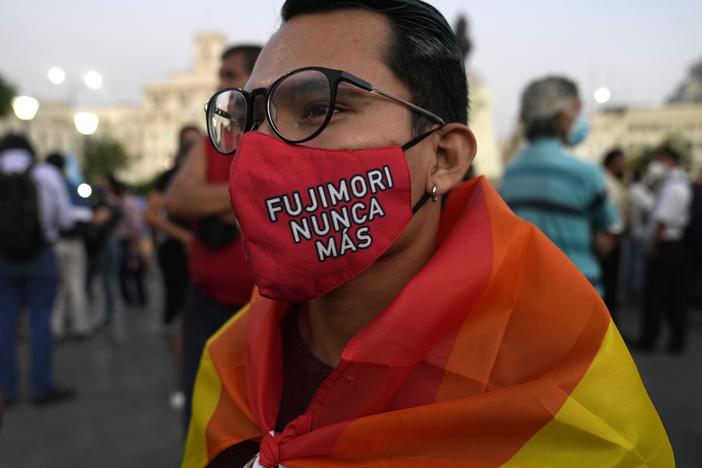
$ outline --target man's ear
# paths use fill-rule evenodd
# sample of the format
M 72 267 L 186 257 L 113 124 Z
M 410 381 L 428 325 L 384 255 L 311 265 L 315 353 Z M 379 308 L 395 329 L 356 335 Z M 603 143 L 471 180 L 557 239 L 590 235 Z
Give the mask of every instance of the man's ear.
M 477 150 L 477 144 L 474 134 L 466 125 L 455 123 L 450 123 L 437 132 L 439 136 L 436 149 L 436 160 L 427 183 L 427 193 L 431 193 L 433 186 L 437 186 L 437 195 L 446 194 L 451 188 L 460 183 L 474 160 Z

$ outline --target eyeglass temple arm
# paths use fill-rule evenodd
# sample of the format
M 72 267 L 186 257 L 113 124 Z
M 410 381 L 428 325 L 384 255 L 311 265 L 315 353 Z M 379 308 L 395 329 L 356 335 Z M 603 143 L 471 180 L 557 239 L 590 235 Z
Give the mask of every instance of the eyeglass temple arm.
M 435 114 L 423 108 L 405 100 L 394 96 L 384 92 L 376 88 L 371 87 L 369 90 L 371 93 L 379 95 L 386 98 L 403 105 L 413 110 L 438 123 L 443 126 L 446 125 L 443 119 Z
M 216 114 L 229 120 L 233 120 L 232 115 L 216 107 L 215 107 L 213 112 Z M 209 103 L 205 103 L 204 106 L 204 110 L 206 114 L 208 111 Z

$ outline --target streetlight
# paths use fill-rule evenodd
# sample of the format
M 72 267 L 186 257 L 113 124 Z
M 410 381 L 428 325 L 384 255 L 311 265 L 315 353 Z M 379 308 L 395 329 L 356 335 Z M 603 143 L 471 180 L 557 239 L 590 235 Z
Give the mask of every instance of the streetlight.
M 608 102 L 610 100 L 611 96 L 611 92 L 608 88 L 604 87 L 601 87 L 594 91 L 594 97 L 595 101 L 599 104 L 604 104 Z
M 48 72 L 48 78 L 50 82 L 56 85 L 60 85 L 65 81 L 66 75 L 64 70 L 59 67 L 52 67 Z
M 96 71 L 92 70 L 86 73 L 83 78 L 86 86 L 91 89 L 95 90 L 100 89 L 103 83 L 103 79 L 100 73 Z
M 30 121 L 36 116 L 39 108 L 39 102 L 35 98 L 28 96 L 16 96 L 12 101 L 11 105 L 16 116 L 21 120 Z
M 95 133 L 98 127 L 99 123 L 99 117 L 95 114 L 88 112 L 79 112 L 74 115 L 74 124 L 78 132 L 83 135 L 91 135 Z
M 77 192 L 80 197 L 85 199 L 89 198 L 92 194 L 92 188 L 89 184 L 85 183 L 81 183 L 77 188 Z

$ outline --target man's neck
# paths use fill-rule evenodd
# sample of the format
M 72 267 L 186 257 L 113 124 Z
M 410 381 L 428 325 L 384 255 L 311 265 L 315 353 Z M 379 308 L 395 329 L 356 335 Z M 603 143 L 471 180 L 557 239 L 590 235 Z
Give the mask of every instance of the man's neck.
M 348 342 L 364 327 L 389 305 L 406 284 L 424 265 L 434 253 L 437 243 L 436 230 L 424 229 L 418 233 L 418 238 L 405 243 L 412 247 L 398 249 L 383 256 L 365 272 L 325 296 L 310 301 L 300 315 L 298 325 L 303 338 L 317 358 L 334 367 L 340 362 L 342 352 Z M 435 224 L 438 226 L 438 209 Z

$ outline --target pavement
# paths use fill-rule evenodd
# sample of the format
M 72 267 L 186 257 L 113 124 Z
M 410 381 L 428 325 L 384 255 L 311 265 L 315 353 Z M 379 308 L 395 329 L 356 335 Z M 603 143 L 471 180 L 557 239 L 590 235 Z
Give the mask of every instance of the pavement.
M 174 377 L 167 339 L 160 324 L 159 301 L 155 301 L 154 307 L 145 311 L 123 311 L 115 327 L 81 342 L 65 342 L 58 345 L 56 353 L 56 374 L 58 382 L 73 387 L 79 392 L 75 400 L 48 407 L 36 408 L 30 405 L 26 398 L 5 412 L 0 430 L 0 468 L 173 467 L 178 465 L 182 448 L 183 432 L 180 414 L 169 407 L 168 398 L 173 387 Z M 702 314 L 694 314 L 689 350 L 681 356 L 673 356 L 662 351 L 647 354 L 633 353 L 643 380 L 667 430 L 676 455 L 677 466 L 684 468 L 702 467 L 702 324 Z M 634 335 L 638 318 L 633 310 L 622 312 L 621 328 L 624 335 Z M 22 369 L 27 369 L 27 346 L 25 342 L 21 345 Z M 25 371 L 23 378 L 25 396 L 28 377 Z

